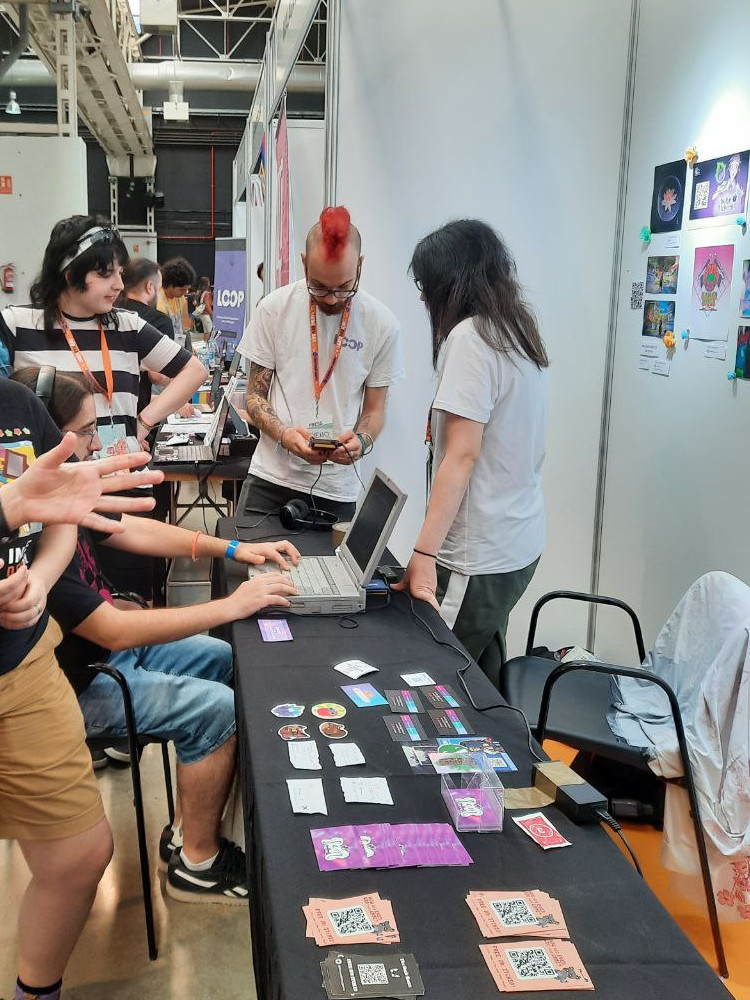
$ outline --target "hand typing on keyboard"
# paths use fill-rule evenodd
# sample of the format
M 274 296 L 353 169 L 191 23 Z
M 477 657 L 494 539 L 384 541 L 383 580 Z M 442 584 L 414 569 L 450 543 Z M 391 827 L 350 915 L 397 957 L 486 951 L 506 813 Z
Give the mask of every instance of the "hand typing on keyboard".
M 295 566 L 300 562 L 300 553 L 287 539 L 274 542 L 266 543 L 241 543 L 235 551 L 234 558 L 236 562 L 247 564 L 277 572 L 279 568 L 283 571 L 290 571 L 290 563 Z
M 224 599 L 230 607 L 231 613 L 231 620 L 245 618 L 264 608 L 271 607 L 289 607 L 289 602 L 288 598 L 297 594 L 297 590 L 293 585 L 288 576 L 278 572 L 264 573 L 242 583 L 233 594 Z

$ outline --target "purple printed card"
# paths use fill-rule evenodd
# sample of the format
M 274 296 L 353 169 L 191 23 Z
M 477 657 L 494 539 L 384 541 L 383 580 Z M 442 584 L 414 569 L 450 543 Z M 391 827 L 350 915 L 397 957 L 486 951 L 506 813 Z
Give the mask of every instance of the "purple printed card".
M 310 832 L 320 871 L 326 871 L 346 869 L 358 869 L 364 867 L 364 861 L 362 848 L 353 826 L 313 829 Z
M 364 857 L 364 868 L 386 868 L 399 867 L 401 863 L 400 852 L 393 838 L 391 824 L 374 824 L 372 825 L 356 827 L 356 833 L 359 839 Z
M 258 619 L 257 621 L 263 641 L 268 642 L 293 641 L 293 637 L 287 620 L 283 619 Z

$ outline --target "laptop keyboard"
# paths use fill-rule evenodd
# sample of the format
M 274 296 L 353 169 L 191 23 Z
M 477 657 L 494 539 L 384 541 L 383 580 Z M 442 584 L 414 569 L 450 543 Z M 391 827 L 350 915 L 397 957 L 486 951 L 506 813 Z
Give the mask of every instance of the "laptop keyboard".
M 175 448 L 169 447 L 165 448 L 163 454 L 166 459 L 171 461 L 176 460 L 182 462 L 201 461 L 211 458 L 211 451 L 203 445 L 181 445 Z M 161 457 L 158 451 L 156 457 L 157 463 Z
M 319 561 L 313 557 L 308 557 L 300 561 L 299 565 L 291 569 L 291 581 L 298 590 L 300 596 L 313 595 L 331 596 L 340 594 L 340 589 L 332 576 L 325 563 Z

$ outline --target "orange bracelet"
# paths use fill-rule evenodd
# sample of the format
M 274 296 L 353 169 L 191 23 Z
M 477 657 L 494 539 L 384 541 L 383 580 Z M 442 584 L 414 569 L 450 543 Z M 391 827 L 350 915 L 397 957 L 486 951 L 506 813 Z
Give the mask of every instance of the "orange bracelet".
M 191 554 L 191 558 L 193 563 L 197 562 L 198 557 L 197 554 L 197 549 L 198 541 L 202 534 L 200 531 L 196 531 L 193 540 Z

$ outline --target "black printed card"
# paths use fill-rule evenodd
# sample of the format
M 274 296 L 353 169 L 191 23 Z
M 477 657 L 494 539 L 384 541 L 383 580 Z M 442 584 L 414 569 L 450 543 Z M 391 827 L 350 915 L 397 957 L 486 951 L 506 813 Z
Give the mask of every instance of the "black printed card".
M 445 709 L 443 710 L 429 710 L 430 717 L 439 735 L 451 737 L 456 736 L 468 736 L 473 734 L 474 732 L 463 713 L 458 709 Z
M 422 688 L 420 692 L 429 704 L 434 708 L 456 708 L 465 705 L 465 702 L 459 698 L 454 689 L 447 685 L 435 685 Z
M 418 719 L 414 716 L 409 714 L 394 715 L 383 717 L 386 726 L 393 741 L 401 743 L 422 741 L 427 739 L 426 734 Z
M 399 713 L 419 713 L 424 711 L 422 703 L 418 694 L 410 689 L 402 689 L 398 690 L 387 690 L 384 692 L 392 712 Z

